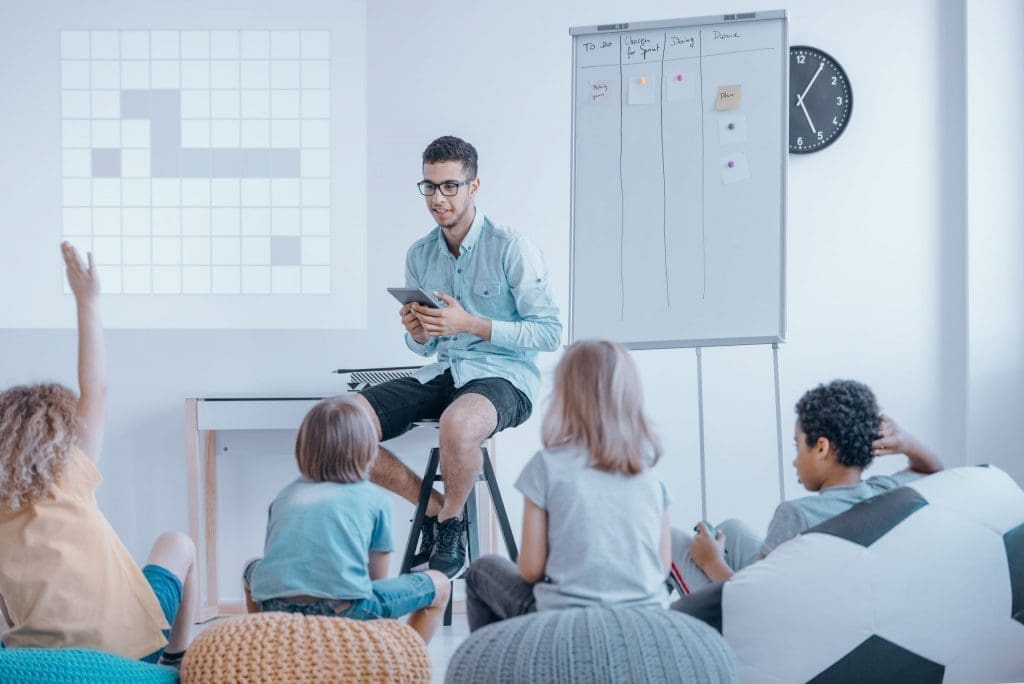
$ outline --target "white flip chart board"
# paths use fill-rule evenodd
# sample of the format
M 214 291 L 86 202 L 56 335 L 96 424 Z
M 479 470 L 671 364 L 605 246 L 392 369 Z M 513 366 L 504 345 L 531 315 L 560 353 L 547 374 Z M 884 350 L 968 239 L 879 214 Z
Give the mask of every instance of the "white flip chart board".
M 785 336 L 785 230 L 788 34 L 784 10 L 662 21 L 573 28 L 573 113 L 570 338 L 609 337 L 636 349 L 776 343 Z

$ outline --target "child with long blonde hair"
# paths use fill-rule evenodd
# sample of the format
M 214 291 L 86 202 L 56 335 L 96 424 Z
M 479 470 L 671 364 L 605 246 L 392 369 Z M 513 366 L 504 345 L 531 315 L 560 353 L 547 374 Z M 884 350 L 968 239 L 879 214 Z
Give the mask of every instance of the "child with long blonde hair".
M 390 501 L 385 491 L 367 479 L 378 450 L 375 428 L 367 411 L 348 398 L 338 397 L 319 401 L 304 418 L 297 437 L 295 451 L 300 477 L 284 488 L 270 505 L 264 557 L 249 562 L 242 575 L 248 611 L 277 611 L 365 620 L 409 616 L 408 623 L 427 642 L 437 629 L 450 594 L 450 583 L 446 575 L 434 569 L 387 578 L 392 543 Z
M 535 611 L 596 605 L 661 605 L 666 596 L 665 581 L 670 565 L 669 498 L 664 486 L 649 470 L 661 456 L 661 447 L 644 414 L 641 385 L 636 367 L 625 348 L 612 341 L 592 340 L 575 343 L 567 349 L 556 370 L 552 400 L 542 424 L 542 449 L 526 464 L 515 485 L 524 495 L 522 543 L 517 565 L 500 556 L 485 556 L 472 564 L 466 576 L 467 614 L 471 631 L 495 621 Z
M 155 541 L 145 566 L 140 570 L 98 507 L 95 493 L 102 480 L 96 465 L 102 449 L 106 409 L 105 358 L 99 312 L 99 283 L 91 253 L 86 266 L 73 246 L 61 244 L 68 280 L 77 305 L 79 395 L 57 383 L 17 386 L 0 393 L 0 619 L 0 641 L 6 647 L 86 647 L 153 662 L 180 664 L 195 612 L 195 547 L 186 535 L 165 532 Z

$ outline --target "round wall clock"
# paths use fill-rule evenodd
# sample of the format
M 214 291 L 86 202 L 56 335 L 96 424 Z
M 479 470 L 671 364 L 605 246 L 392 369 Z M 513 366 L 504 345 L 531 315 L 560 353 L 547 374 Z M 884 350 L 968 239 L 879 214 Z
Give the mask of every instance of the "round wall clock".
M 849 122 L 852 109 L 852 90 L 845 71 L 830 55 L 816 48 L 805 46 L 790 46 L 789 94 L 790 100 L 789 125 L 789 152 L 802 154 L 820 151 L 832 143 L 842 134 Z

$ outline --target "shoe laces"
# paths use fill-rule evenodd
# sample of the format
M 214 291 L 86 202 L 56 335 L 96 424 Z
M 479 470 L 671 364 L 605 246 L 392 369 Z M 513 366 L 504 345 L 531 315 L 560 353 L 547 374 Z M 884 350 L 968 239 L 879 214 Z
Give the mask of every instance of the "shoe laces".
M 436 530 L 437 536 L 437 545 L 439 550 L 447 555 L 452 555 L 458 552 L 462 536 L 466 526 L 466 521 L 459 520 L 454 523 L 445 522 L 444 524 L 439 523 Z

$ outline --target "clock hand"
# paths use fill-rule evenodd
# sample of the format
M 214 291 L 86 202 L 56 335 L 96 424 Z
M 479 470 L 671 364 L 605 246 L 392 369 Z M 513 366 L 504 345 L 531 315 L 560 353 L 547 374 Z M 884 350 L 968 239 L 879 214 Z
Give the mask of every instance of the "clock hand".
M 809 113 L 806 107 L 802 101 L 800 101 L 799 105 L 803 111 L 813 134 L 817 135 L 817 132 L 813 123 L 809 115 Z
M 816 79 L 823 69 L 824 65 L 824 61 L 821 61 L 818 68 L 807 85 L 804 91 L 799 95 L 798 100 L 798 104 L 802 104 L 804 98 Z

